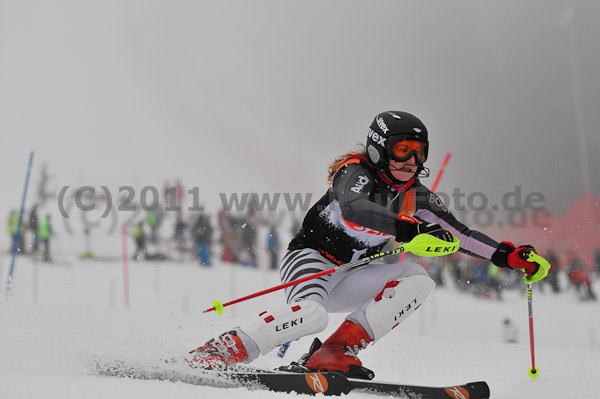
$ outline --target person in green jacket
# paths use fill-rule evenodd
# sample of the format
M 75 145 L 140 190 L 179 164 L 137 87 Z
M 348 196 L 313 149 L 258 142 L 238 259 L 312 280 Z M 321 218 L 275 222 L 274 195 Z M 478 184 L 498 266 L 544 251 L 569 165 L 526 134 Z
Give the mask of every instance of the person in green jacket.
M 11 246 L 10 250 L 12 253 L 15 249 L 18 227 L 19 216 L 17 212 L 18 211 L 12 210 L 9 215 L 8 221 L 8 225 L 7 230 L 11 237 Z
M 145 257 L 146 251 L 146 237 L 145 232 L 143 226 L 145 222 L 141 221 L 134 228 L 132 234 L 135 240 L 136 244 L 136 250 L 133 256 L 133 260 L 140 260 L 140 255 Z
M 44 247 L 44 251 L 43 260 L 48 263 L 51 262 L 49 244 L 50 246 L 50 241 L 52 234 L 52 228 L 50 220 L 50 215 L 46 215 L 48 216 L 39 224 L 38 230 L 38 234 L 39 240 L 43 243 Z
M 150 237 L 150 241 L 155 244 L 158 240 L 158 230 L 160 223 L 160 216 L 157 210 L 155 209 L 149 212 L 147 216 L 146 221 L 151 230 Z

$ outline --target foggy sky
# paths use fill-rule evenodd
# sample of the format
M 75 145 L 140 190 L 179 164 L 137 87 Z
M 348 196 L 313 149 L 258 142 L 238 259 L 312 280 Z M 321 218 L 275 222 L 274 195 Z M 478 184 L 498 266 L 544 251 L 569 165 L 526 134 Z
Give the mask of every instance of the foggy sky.
M 0 213 L 19 204 L 29 150 L 37 152 L 32 183 L 46 161 L 56 189 L 64 185 L 163 185 L 166 179 L 181 178 L 188 187 L 199 186 L 205 195 L 204 203 L 216 205 L 219 192 L 312 192 L 318 197 L 326 190 L 326 165 L 339 154 L 352 150 L 355 141 L 364 142 L 373 115 L 385 110 L 409 111 L 422 119 L 430 131 L 430 167 L 434 176 L 446 152 L 453 155 L 439 190 L 484 191 L 493 203 L 517 185 L 525 192 L 542 192 L 551 211 L 560 213 L 582 194 L 587 184 L 595 195 L 600 193 L 600 78 L 600 4 L 595 1 L 442 1 L 420 2 L 398 1 L 105 1 L 1 1 L 0 6 L 0 129 L 2 137 Z

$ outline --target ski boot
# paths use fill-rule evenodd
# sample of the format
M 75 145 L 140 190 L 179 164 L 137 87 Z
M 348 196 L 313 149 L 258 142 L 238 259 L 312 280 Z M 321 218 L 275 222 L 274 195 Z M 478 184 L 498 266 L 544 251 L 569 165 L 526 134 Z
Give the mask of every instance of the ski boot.
M 372 340 L 366 331 L 360 324 L 345 319 L 344 323 L 322 344 L 317 338 L 313 343 L 308 353 L 301 360 L 297 366 L 303 367 L 309 371 L 320 371 L 337 372 L 342 374 L 349 378 L 357 378 L 370 380 L 374 378 L 374 372 L 362 366 L 362 362 L 356 357 L 359 351 L 365 348 Z
M 187 357 L 184 359 L 191 368 L 216 369 L 220 370 L 225 369 L 229 366 L 240 363 L 248 358 L 248 354 L 241 340 L 237 335 L 235 331 L 230 331 L 208 341 L 205 345 L 190 352 L 191 357 Z

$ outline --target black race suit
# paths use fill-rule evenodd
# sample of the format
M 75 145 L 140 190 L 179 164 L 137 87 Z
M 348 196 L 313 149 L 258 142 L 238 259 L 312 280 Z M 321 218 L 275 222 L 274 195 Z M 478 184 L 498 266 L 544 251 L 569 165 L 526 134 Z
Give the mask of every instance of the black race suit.
M 496 241 L 481 232 L 470 229 L 455 218 L 448 210 L 438 196 L 432 192 L 417 179 L 412 179 L 403 187 L 394 186 L 384 183 L 383 178 L 370 165 L 366 159 L 355 158 L 338 170 L 328 191 L 308 212 L 303 222 L 302 228 L 289 245 L 288 250 L 307 248 L 316 249 L 329 260 L 338 264 L 346 263 L 364 256 L 380 252 L 387 242 L 397 234 L 396 223 L 399 214 L 405 214 L 421 221 L 438 223 L 461 240 L 460 252 L 490 260 L 498 245 Z

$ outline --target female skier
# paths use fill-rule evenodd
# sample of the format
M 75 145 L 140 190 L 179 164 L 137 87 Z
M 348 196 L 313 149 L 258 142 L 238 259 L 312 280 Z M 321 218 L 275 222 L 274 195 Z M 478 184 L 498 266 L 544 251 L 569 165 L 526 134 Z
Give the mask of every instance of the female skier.
M 439 198 L 420 182 L 419 177 L 428 177 L 428 169 L 424 167 L 428 154 L 428 130 L 416 116 L 405 112 L 392 111 L 378 114 L 370 126 L 365 148 L 359 153 L 340 156 L 329 167 L 329 190 L 307 213 L 300 231 L 291 242 L 280 264 L 280 277 L 284 283 L 380 252 L 386 243 L 393 238 L 399 242 L 407 242 L 419 234 L 426 233 L 450 242 L 454 235 L 461 240 L 461 252 L 492 261 L 496 266 L 513 269 L 523 269 L 533 281 L 543 278 L 545 271 L 536 264 L 522 259 L 520 252 L 534 249 L 528 245 L 516 247 L 510 242 L 499 243 L 481 232 L 471 230 L 455 219 Z M 362 365 L 356 354 L 371 342 L 376 343 L 418 308 L 436 285 L 423 267 L 415 263 L 401 263 L 351 269 L 285 288 L 287 305 L 274 311 L 261 313 L 255 321 L 227 332 L 191 352 L 186 360 L 191 367 L 220 368 L 243 362 L 248 363 L 269 352 L 277 346 L 323 330 L 328 324 L 328 313 L 349 313 L 342 325 L 320 346 L 314 345 L 301 363 L 309 371 L 337 371 L 354 378 L 372 378 L 373 373 Z

